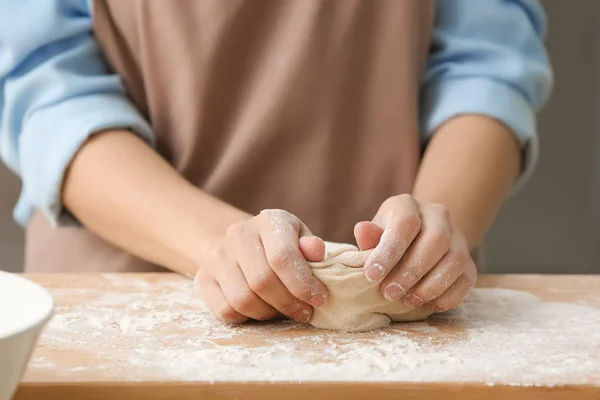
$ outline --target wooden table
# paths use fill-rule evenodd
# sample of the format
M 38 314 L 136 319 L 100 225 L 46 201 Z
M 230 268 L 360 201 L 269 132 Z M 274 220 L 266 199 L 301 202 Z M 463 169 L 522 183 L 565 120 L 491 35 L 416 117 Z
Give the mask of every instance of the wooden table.
M 460 309 L 433 317 L 425 322 L 394 325 L 381 331 L 353 334 L 317 330 L 288 321 L 251 324 L 235 327 L 221 325 L 210 316 L 191 288 L 191 282 L 173 274 L 105 274 L 101 275 L 31 275 L 27 277 L 49 288 L 55 296 L 57 313 L 44 332 L 16 396 L 16 400 L 43 399 L 277 399 L 363 399 L 392 397 L 406 399 L 498 399 L 510 396 L 520 399 L 600 399 L 600 276 L 542 276 L 526 275 L 480 276 L 477 288 Z

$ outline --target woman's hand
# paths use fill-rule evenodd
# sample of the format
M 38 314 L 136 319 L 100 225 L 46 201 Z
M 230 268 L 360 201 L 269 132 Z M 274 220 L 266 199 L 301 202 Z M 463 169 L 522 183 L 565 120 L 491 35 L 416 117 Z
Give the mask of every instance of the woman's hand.
M 359 222 L 355 228 L 355 235 L 360 249 L 375 248 L 365 264 L 365 277 L 371 281 L 381 281 L 381 292 L 388 301 L 402 301 L 413 308 L 425 304 L 434 312 L 441 312 L 456 307 L 472 289 L 476 280 L 477 270 L 471 257 L 469 247 L 463 235 L 451 222 L 448 211 L 443 205 L 419 202 L 411 195 L 406 194 L 388 198 L 382 205 L 372 222 Z
M 231 225 L 222 240 L 200 264 L 195 281 L 199 288 L 204 300 L 217 318 L 228 323 L 242 323 L 249 319 L 264 320 L 271 319 L 280 313 L 300 322 L 308 322 L 312 315 L 312 306 L 321 306 L 325 303 L 328 293 L 326 287 L 312 275 L 311 269 L 307 261 L 322 261 L 325 254 L 325 245 L 321 239 L 313 236 L 308 229 L 297 217 L 283 210 L 266 210 L 250 219 Z

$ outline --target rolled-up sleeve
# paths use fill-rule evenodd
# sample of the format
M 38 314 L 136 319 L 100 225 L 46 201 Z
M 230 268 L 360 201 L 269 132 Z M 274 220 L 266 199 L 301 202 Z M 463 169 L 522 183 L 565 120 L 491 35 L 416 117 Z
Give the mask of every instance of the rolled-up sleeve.
M 477 114 L 489 116 L 502 122 L 513 131 L 521 145 L 525 156 L 523 173 L 515 191 L 526 178 L 536 162 L 538 151 L 538 141 L 536 129 L 536 112 L 547 102 L 552 86 L 552 71 L 543 42 L 546 31 L 546 17 L 539 0 L 442 0 L 437 2 L 435 25 L 432 47 L 422 86 L 421 127 L 422 143 L 427 143 L 439 126 L 449 119 L 462 114 Z
M 61 190 L 65 172 L 74 156 L 90 135 L 105 129 L 116 128 L 130 129 L 150 144 L 154 145 L 154 136 L 150 126 L 129 100 L 119 77 L 109 72 L 92 32 L 92 19 L 89 3 L 84 0 L 22 0 L 0 2 L 0 155 L 8 167 L 22 178 L 22 191 L 13 216 L 24 226 L 35 209 L 41 210 L 54 225 L 73 222 L 61 203 Z

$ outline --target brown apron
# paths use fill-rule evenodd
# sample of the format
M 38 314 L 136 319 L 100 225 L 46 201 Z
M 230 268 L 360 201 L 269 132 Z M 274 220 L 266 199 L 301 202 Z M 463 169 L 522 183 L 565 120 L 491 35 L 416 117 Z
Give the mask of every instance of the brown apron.
M 155 128 L 159 153 L 194 185 L 253 215 L 266 208 L 286 209 L 304 221 L 313 232 L 326 240 L 352 242 L 354 223 L 371 219 L 386 197 L 411 192 L 420 159 L 418 112 L 420 78 L 428 55 L 433 22 L 433 1 L 385 0 L 96 0 L 94 4 L 94 32 L 110 65 L 122 77 L 132 100 Z M 76 228 L 52 228 L 38 213 L 27 228 L 26 271 L 35 272 L 147 271 L 161 269 L 119 250 L 87 230 Z

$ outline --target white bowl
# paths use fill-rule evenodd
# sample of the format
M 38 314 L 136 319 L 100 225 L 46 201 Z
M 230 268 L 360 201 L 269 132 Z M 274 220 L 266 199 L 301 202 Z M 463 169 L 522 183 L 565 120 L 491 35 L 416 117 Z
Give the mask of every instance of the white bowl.
M 17 275 L 0 271 L 0 400 L 9 400 L 13 395 L 25 370 L 26 366 L 40 334 L 52 315 L 53 309 L 53 299 L 49 292 L 37 284 Z

